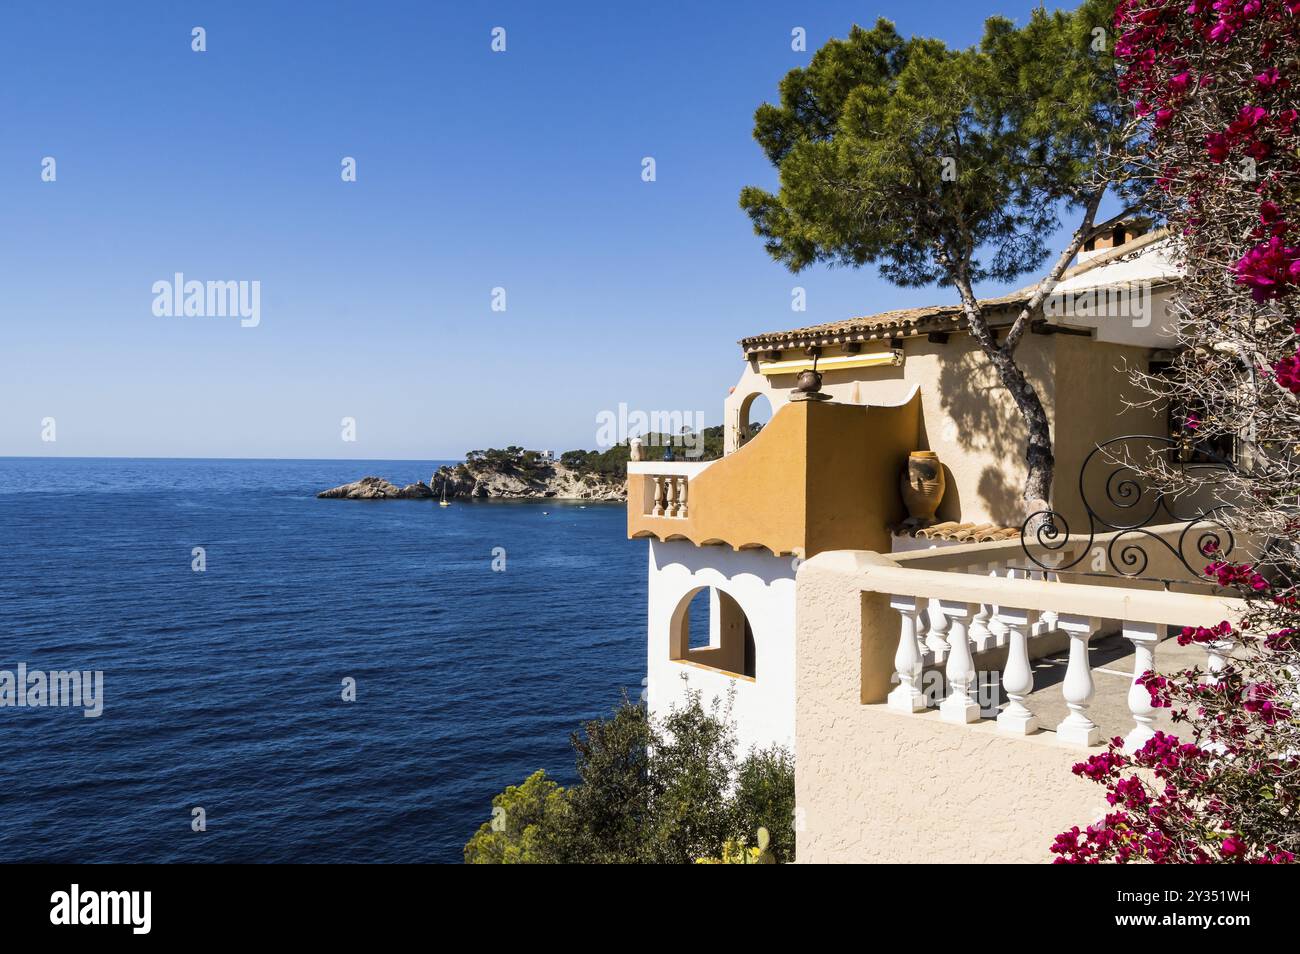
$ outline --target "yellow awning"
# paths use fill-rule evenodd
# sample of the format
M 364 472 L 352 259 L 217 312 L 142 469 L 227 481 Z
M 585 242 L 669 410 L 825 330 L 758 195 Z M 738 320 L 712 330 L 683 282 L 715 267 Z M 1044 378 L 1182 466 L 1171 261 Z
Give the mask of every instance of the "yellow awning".
M 839 369 L 851 369 L 887 366 L 900 366 L 903 362 L 902 350 L 889 350 L 889 351 L 847 355 L 823 356 L 817 360 L 817 370 L 824 372 Z M 768 376 L 795 373 L 813 368 L 813 358 L 801 357 L 801 358 L 770 361 L 759 360 L 758 369 L 760 373 Z

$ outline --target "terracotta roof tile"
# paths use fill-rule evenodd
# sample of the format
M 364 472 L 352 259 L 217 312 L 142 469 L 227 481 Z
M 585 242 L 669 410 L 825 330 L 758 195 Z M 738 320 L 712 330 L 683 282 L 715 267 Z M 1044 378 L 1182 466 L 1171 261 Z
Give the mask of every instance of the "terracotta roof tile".
M 895 535 L 924 540 L 973 543 L 993 542 L 1020 537 L 1020 527 L 1003 527 L 988 523 L 978 524 L 968 522 L 962 523 L 948 521 L 919 528 L 898 526 L 890 529 Z
M 960 304 L 949 304 L 896 310 L 788 330 L 763 333 L 741 339 L 739 343 L 747 355 L 763 351 L 857 342 L 961 330 L 964 321 Z M 1168 230 L 1160 229 L 1136 238 L 1125 244 L 1098 254 L 1068 269 L 1062 276 L 1063 281 L 1129 256 L 1166 238 Z M 981 305 L 991 310 L 990 324 L 996 327 L 1014 320 L 1015 315 L 1032 296 L 1035 286 L 1031 285 L 1005 295 L 981 300 Z
M 940 305 L 889 311 L 870 316 L 855 317 L 791 330 L 765 333 L 745 338 L 739 342 L 746 353 L 788 347 L 870 340 L 891 337 L 905 337 L 939 331 L 950 331 L 960 327 L 964 318 L 960 305 Z M 1029 299 L 1030 291 L 1018 291 L 1005 296 L 980 300 L 983 306 L 997 312 L 1010 312 L 1023 306 Z M 1012 314 L 990 315 L 993 325 L 1015 318 Z

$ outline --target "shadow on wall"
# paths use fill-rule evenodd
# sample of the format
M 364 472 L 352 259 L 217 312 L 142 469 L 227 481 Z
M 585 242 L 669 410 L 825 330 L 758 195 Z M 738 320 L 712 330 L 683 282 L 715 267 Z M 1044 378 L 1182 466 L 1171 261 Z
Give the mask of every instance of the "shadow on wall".
M 936 523 L 961 521 L 962 511 L 962 502 L 960 486 L 951 468 L 941 461 L 945 482 L 944 494 L 936 511 L 934 519 Z M 923 403 L 919 409 L 918 419 L 917 450 L 933 450 L 933 444 L 928 430 Z M 900 467 L 900 484 L 907 479 L 907 464 Z
M 957 445 L 963 453 L 981 461 L 994 461 L 981 468 L 976 490 L 993 522 L 1008 526 L 1018 526 L 1024 517 L 1019 483 L 1024 470 L 1023 457 L 1027 431 L 1010 395 L 1002 385 L 985 355 L 976 349 L 941 363 L 939 394 L 942 407 L 951 422 L 952 433 L 942 435 L 944 443 Z M 948 489 L 939 513 L 939 519 L 958 519 L 960 501 L 950 507 L 949 495 L 955 496 L 956 481 L 948 471 Z
M 990 466 L 981 473 L 977 491 L 996 520 L 1001 526 L 1019 526 L 1025 518 L 1025 505 L 1022 499 L 1023 487 L 1008 481 L 1006 469 Z

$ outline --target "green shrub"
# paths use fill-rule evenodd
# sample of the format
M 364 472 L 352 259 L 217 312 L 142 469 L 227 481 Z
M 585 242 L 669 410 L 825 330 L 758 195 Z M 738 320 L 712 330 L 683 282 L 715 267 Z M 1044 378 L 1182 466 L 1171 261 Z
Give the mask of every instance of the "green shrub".
M 788 751 L 778 747 L 737 757 L 734 723 L 716 700 L 707 710 L 693 691 L 684 703 L 656 721 L 626 699 L 608 718 L 592 720 L 571 736 L 579 782 L 563 790 L 540 771 L 493 799 L 495 824 L 487 821 L 464 847 L 467 863 L 693 863 L 703 859 L 740 857 L 757 842 L 759 827 L 769 832 L 767 853 L 778 863 L 794 860 L 794 763 Z

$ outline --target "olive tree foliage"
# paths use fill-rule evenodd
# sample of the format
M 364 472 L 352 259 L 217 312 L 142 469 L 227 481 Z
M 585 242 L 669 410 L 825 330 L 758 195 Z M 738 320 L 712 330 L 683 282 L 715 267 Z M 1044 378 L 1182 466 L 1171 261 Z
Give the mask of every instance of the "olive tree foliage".
M 1118 105 L 1109 32 L 1115 0 L 1089 0 L 1072 13 L 1036 10 L 1022 28 L 1001 17 L 990 18 L 978 47 L 955 50 L 932 38 L 904 38 L 884 19 L 868 30 L 854 25 L 846 39 L 833 39 L 815 53 L 808 67 L 791 70 L 780 84 L 780 101 L 757 108 L 753 135 L 780 174 L 777 193 L 749 185 L 739 198 L 769 254 L 795 272 L 817 262 L 853 267 L 875 265 L 885 279 L 902 286 L 949 285 L 958 292 L 966 326 L 1014 399 L 1027 428 L 1025 501 L 1049 500 L 1054 464 L 1049 421 L 1039 395 L 1016 360 L 1017 349 L 1039 309 L 1085 241 L 1133 210 L 1137 198 L 1126 184 L 1126 116 Z M 1056 253 L 1015 322 L 999 336 L 974 291 L 979 282 L 1009 282 L 1044 265 Z M 1094 221 L 1109 188 L 1129 206 L 1104 224 Z M 1048 246 L 1067 214 L 1076 226 L 1063 248 Z
M 661 718 L 651 718 L 643 707 L 626 701 L 608 718 L 593 720 L 571 736 L 578 781 L 566 790 L 540 770 L 494 798 L 492 816 L 466 844 L 463 854 L 467 863 L 688 863 L 718 857 L 756 842 L 759 827 L 770 833 L 768 849 L 778 862 L 794 860 L 794 766 L 788 752 L 779 748 L 738 753 L 734 722 L 718 700 L 706 708 L 694 691 Z

